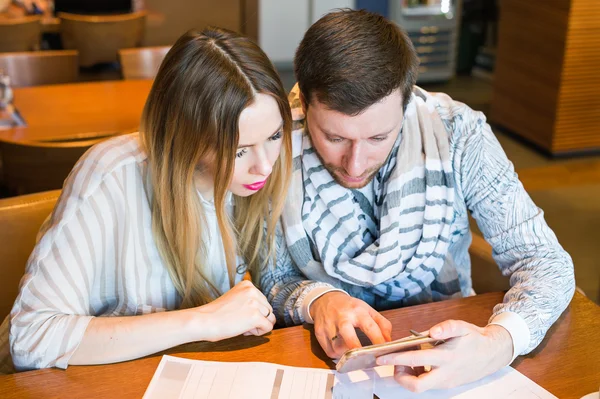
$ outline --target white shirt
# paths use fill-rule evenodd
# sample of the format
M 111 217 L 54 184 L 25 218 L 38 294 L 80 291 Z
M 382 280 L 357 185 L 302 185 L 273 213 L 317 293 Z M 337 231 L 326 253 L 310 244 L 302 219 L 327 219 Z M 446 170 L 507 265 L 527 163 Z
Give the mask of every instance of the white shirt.
M 93 316 L 128 316 L 177 309 L 181 301 L 157 248 L 152 234 L 147 155 L 140 146 L 138 134 L 131 134 L 106 141 L 94 146 L 79 161 L 66 181 L 60 198 L 51 216 L 42 227 L 37 245 L 29 259 L 19 295 L 11 312 L 10 347 L 16 369 L 55 367 L 65 368 L 82 339 L 88 324 Z M 201 198 L 205 207 L 210 243 L 207 247 L 211 266 L 211 280 L 224 292 L 229 289 L 226 263 L 213 204 Z M 236 275 L 236 282 L 241 281 L 243 275 Z M 228 212 L 232 205 L 228 200 Z
M 213 283 L 215 287 L 223 293 L 230 289 L 229 278 L 227 271 L 227 265 L 222 243 L 220 230 L 218 224 L 215 205 L 213 200 L 209 201 L 203 198 L 199 192 L 200 199 L 204 208 L 207 225 L 207 229 L 203 233 L 203 241 L 207 246 L 207 258 L 215 267 L 209 269 L 206 277 Z M 231 194 L 229 191 L 226 200 L 227 211 L 231 214 L 232 208 Z

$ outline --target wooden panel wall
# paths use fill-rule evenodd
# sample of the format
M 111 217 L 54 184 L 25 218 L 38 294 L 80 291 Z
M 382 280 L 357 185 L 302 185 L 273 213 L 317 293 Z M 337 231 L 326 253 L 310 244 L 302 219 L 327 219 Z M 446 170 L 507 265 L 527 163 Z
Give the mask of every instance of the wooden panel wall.
M 588 148 L 600 148 L 600 0 L 573 0 L 571 4 L 569 26 L 567 34 L 562 76 L 555 128 L 555 135 L 552 148 L 553 152 L 571 151 Z
M 583 150 L 600 147 L 600 76 L 592 74 L 600 69 L 600 1 L 594 0 L 501 0 L 498 47 L 491 112 L 491 120 L 530 141 L 549 152 L 558 153 Z
M 241 8 L 242 13 L 241 20 L 241 33 L 242 33 L 251 38 L 258 43 L 258 33 L 259 29 L 258 26 L 259 22 L 258 18 L 259 12 L 259 7 L 258 0 L 241 0 L 242 5 Z
M 240 0 L 221 0 L 217 1 L 207 0 L 144 0 L 151 17 L 155 14 L 157 21 L 147 25 L 144 46 L 159 46 L 172 45 L 182 34 L 191 29 L 201 30 L 210 25 L 221 27 L 236 31 L 241 31 L 242 5 Z

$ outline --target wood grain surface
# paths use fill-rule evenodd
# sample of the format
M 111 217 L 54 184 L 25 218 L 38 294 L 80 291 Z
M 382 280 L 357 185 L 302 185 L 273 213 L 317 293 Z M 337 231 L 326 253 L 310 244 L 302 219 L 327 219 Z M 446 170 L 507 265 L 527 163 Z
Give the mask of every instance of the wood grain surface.
M 533 353 L 516 359 L 512 366 L 555 395 L 560 398 L 580 398 L 584 395 L 598 389 L 600 381 L 600 346 L 597 342 L 600 329 L 600 308 L 578 292 L 569 307 L 550 330 L 542 343 Z M 160 360 L 159 354 L 142 359 L 115 364 L 98 366 L 71 366 L 66 371 L 55 369 L 38 370 L 10 375 L 0 376 L 0 398 L 44 398 L 65 397 L 82 398 L 86 397 L 141 398 L 146 389 Z M 329 361 L 315 339 L 309 325 L 275 330 L 265 337 L 238 337 L 216 343 L 195 343 L 174 348 L 164 353 L 194 359 L 221 361 L 257 361 L 272 362 L 292 366 L 333 368 L 333 363 Z M 503 293 L 490 293 L 467 298 L 435 303 L 388 311 L 383 313 L 394 324 L 393 339 L 408 335 L 408 329 L 426 330 L 433 324 L 450 318 L 461 319 L 480 325 L 485 325 L 495 304 L 502 300 Z
M 152 80 L 136 80 L 134 81 L 106 81 L 29 87 L 14 89 L 14 103 L 27 125 L 6 130 L 0 130 L 0 140 L 25 142 L 44 141 L 62 141 L 77 139 L 88 139 L 100 136 L 107 136 L 135 131 L 138 129 L 143 108 L 152 84 Z

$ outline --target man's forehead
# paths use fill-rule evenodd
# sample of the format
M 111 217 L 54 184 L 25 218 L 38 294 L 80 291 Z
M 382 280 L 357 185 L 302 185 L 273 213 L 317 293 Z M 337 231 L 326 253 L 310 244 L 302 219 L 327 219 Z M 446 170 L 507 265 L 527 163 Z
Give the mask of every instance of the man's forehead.
M 402 113 L 401 109 L 396 112 L 382 112 L 386 110 L 374 110 L 377 112 L 366 112 L 356 115 L 347 115 L 339 112 L 326 109 L 309 109 L 308 116 L 318 129 L 325 134 L 350 139 L 367 139 L 371 137 L 390 134 L 396 129 L 402 118 Z

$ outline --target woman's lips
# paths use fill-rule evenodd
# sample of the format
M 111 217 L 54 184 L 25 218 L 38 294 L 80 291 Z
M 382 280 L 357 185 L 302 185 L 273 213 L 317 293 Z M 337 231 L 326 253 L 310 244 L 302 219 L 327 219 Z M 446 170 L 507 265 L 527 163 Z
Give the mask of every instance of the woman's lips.
M 265 186 L 267 180 L 265 179 L 264 181 L 258 182 L 252 184 L 246 185 L 242 185 L 246 188 L 250 190 L 255 191 L 259 190 Z

